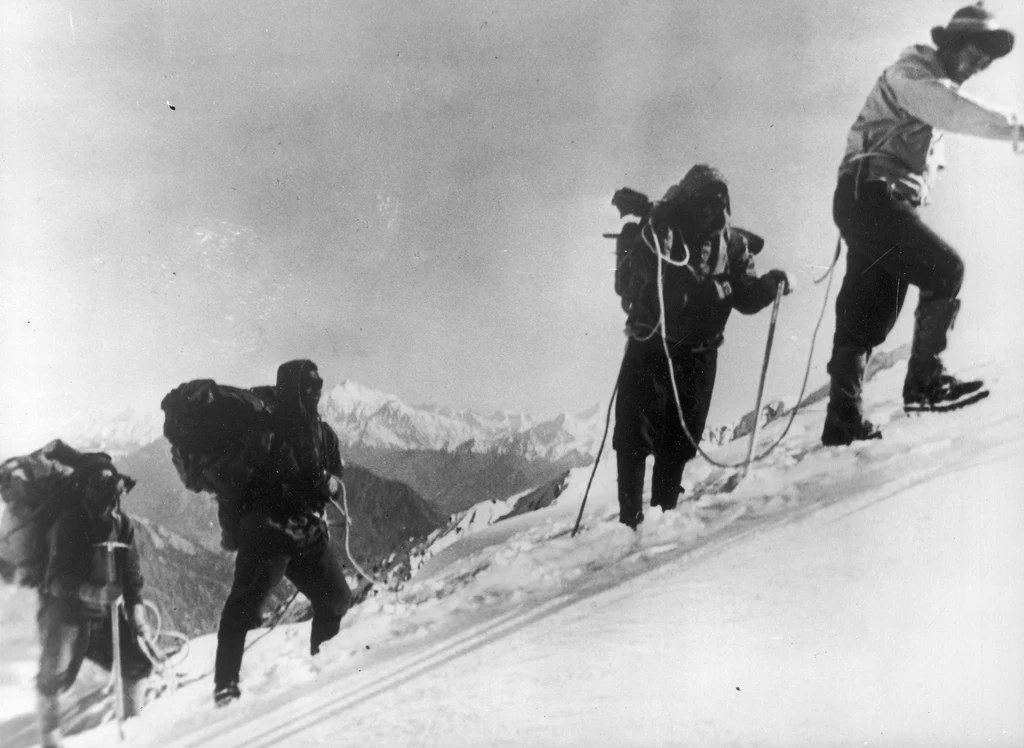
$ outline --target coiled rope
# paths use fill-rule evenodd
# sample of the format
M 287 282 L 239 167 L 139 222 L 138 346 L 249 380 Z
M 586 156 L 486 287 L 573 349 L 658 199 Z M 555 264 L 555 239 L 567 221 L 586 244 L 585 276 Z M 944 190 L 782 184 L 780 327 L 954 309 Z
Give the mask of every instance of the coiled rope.
M 800 392 L 783 432 L 775 442 L 761 454 L 735 464 L 720 463 L 712 458 L 702 449 L 689 430 L 682 412 L 680 398 L 665 334 L 661 335 L 667 359 L 677 413 L 686 436 L 697 452 L 713 465 L 724 468 L 746 467 L 767 457 L 786 437 L 801 406 L 809 379 L 817 337 L 827 309 L 827 305 L 835 269 L 841 255 L 842 240 L 841 234 L 837 240 L 836 247 L 831 263 L 821 277 L 813 281 L 816 285 L 827 279 L 827 283 L 821 311 L 812 334 L 807 363 Z M 651 234 L 656 246 L 652 246 L 641 232 L 645 244 L 658 256 L 658 285 L 660 313 L 658 322 L 650 334 L 636 340 L 643 342 L 650 339 L 660 330 L 666 330 L 662 259 L 676 266 L 679 262 L 666 257 L 652 228 Z M 602 439 L 574 527 L 569 537 L 575 537 L 579 529 L 591 486 L 595 476 L 610 425 L 610 418 L 619 383 L 617 378 L 609 405 Z M 684 244 L 687 260 L 690 255 Z M 765 368 L 769 351 L 766 350 Z M 754 418 L 759 418 L 761 413 L 756 413 Z
M 691 433 L 683 415 L 679 393 L 666 334 L 667 329 L 664 296 L 664 272 L 662 263 L 658 262 L 658 290 L 660 309 L 660 324 L 663 332 L 662 337 L 663 348 L 666 355 L 677 413 L 685 435 L 697 452 L 712 465 L 729 469 L 744 467 L 764 459 L 774 451 L 787 435 L 794 421 L 804 397 L 811 370 L 816 339 L 827 308 L 827 302 L 833 276 L 833 270 L 838 259 L 838 249 L 833 263 L 823 278 L 828 277 L 828 284 L 820 313 L 812 335 L 807 363 L 801 389 L 786 426 L 779 438 L 760 454 L 736 463 L 725 463 L 717 461 L 705 452 Z M 652 232 L 659 256 L 663 255 L 656 233 Z M 760 418 L 760 413 L 755 413 L 754 418 Z

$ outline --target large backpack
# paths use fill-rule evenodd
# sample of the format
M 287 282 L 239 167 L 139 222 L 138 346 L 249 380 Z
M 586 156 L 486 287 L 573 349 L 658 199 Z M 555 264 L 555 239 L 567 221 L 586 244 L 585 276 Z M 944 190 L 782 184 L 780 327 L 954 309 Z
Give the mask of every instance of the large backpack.
M 185 487 L 192 491 L 211 493 L 218 504 L 218 516 L 222 532 L 222 546 L 234 551 L 237 524 L 249 498 L 248 490 L 255 472 L 269 457 L 272 444 L 272 418 L 275 402 L 275 389 L 271 387 L 241 388 L 219 384 L 210 378 L 184 382 L 164 397 L 160 405 L 165 414 L 164 433 L 171 445 L 172 460 Z
M 653 263 L 640 238 L 642 230 L 647 224 L 653 204 L 646 195 L 627 187 L 616 191 L 611 202 L 620 211 L 620 217 L 635 216 L 640 221 L 626 221 L 618 234 L 603 234 L 607 238 L 614 238 L 616 243 L 615 293 L 620 296 L 622 307 L 631 320 L 642 315 L 644 292 L 653 279 Z
M 29 454 L 11 458 L 0 464 L 0 565 L 0 576 L 7 581 L 13 581 L 25 587 L 39 587 L 43 581 L 49 552 L 47 537 L 50 528 L 72 499 L 74 484 L 72 476 L 76 468 L 86 460 L 100 455 L 109 459 L 104 453 L 82 453 L 58 439 Z M 133 486 L 135 481 L 123 476 Z

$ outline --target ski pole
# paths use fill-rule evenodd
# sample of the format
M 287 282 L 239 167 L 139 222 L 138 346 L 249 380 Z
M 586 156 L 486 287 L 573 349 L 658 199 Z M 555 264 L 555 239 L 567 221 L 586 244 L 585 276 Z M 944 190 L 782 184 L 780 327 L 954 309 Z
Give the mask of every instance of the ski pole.
M 754 413 L 754 422 L 746 458 L 740 479 L 745 478 L 752 462 L 760 423 L 760 415 L 763 393 L 780 305 L 783 294 L 781 282 L 777 287 L 776 297 L 774 301 L 761 374 L 758 388 Z
M 119 617 L 123 599 L 120 595 L 111 607 L 112 653 L 112 661 L 111 670 L 114 682 L 114 693 L 115 711 L 119 740 L 124 742 L 124 689 L 122 677 L 120 649 L 120 624 Z M 115 583 L 117 579 L 117 574 L 115 548 L 128 548 L 128 544 L 112 541 L 95 544 L 102 547 L 106 552 L 106 582 Z

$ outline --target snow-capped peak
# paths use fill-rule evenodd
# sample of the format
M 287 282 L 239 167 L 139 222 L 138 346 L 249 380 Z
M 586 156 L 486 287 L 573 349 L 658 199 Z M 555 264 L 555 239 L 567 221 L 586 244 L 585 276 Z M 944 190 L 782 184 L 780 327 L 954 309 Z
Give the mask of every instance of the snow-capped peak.
M 149 408 L 129 406 L 118 412 L 98 413 L 79 413 L 72 416 L 66 429 L 66 441 L 76 448 L 86 451 L 94 450 L 105 451 L 116 457 L 125 455 L 160 438 L 163 432 L 163 414 L 159 407 Z

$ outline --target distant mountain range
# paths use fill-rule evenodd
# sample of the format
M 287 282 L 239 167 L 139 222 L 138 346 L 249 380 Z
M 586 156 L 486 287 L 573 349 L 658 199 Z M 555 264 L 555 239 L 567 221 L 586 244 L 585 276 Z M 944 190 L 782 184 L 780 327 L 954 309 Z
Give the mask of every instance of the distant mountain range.
M 588 460 L 597 447 L 603 425 L 603 410 L 596 407 L 578 415 L 564 414 L 540 422 L 525 414 L 500 411 L 485 413 L 428 405 L 412 406 L 392 395 L 346 380 L 324 393 L 320 406 L 321 416 L 335 429 L 344 447 L 372 449 L 486 453 L 500 452 L 530 459 L 577 462 Z M 117 456 L 131 453 L 162 437 L 163 413 L 155 407 L 146 411 L 133 407 L 105 416 L 79 419 L 70 426 L 66 440 L 81 449 L 103 449 Z
M 321 416 L 337 431 L 347 465 L 363 467 L 385 480 L 400 481 L 430 503 L 442 520 L 481 501 L 500 499 L 547 482 L 570 467 L 591 463 L 602 433 L 604 410 L 596 407 L 577 415 L 564 414 L 542 422 L 525 415 L 507 412 L 482 413 L 434 406 L 410 406 L 394 396 L 347 381 L 325 392 L 320 407 Z M 129 408 L 106 419 L 79 420 L 68 441 L 83 450 L 106 450 L 115 456 L 123 470 L 141 481 L 135 493 L 146 506 L 144 515 L 215 550 L 218 532 L 211 501 L 204 511 L 196 511 L 196 496 L 184 489 L 170 463 L 168 446 L 162 435 L 162 413 Z M 349 479 L 359 474 L 349 470 Z
M 570 467 L 590 463 L 597 451 L 604 429 L 607 403 L 600 403 L 578 414 L 564 413 L 546 420 L 538 420 L 526 414 L 503 411 L 484 413 L 432 405 L 409 405 L 397 397 L 347 380 L 325 392 L 320 405 L 321 416 L 337 433 L 347 456 L 373 470 L 408 461 L 394 458 L 394 454 L 404 452 L 487 455 L 502 455 Z M 116 413 L 74 421 L 64 439 L 78 448 L 106 450 L 117 457 L 132 453 L 162 438 L 163 413 L 155 406 L 147 411 L 133 406 Z M 702 439 L 709 444 L 721 444 L 750 432 L 754 418 L 749 412 L 734 423 L 707 426 Z M 905 345 L 893 351 L 876 353 L 869 364 L 869 374 L 906 357 Z M 773 400 L 762 409 L 762 419 L 769 419 L 787 409 L 782 400 Z M 385 469 L 380 474 L 405 481 L 406 474 L 391 474 Z M 429 499 L 431 486 L 416 487 Z

